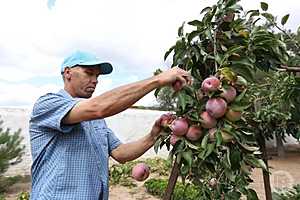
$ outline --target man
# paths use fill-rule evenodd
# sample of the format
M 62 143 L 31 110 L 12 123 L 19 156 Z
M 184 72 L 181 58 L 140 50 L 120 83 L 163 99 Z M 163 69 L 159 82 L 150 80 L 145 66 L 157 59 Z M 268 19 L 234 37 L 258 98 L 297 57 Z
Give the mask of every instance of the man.
M 186 84 L 190 84 L 190 75 L 185 71 L 176 67 L 168 70 L 160 74 L 141 81 L 119 87 L 95 97 L 91 98 L 98 82 L 99 75 L 110 74 L 113 68 L 110 63 L 103 63 L 96 57 L 90 53 L 77 51 L 64 60 L 61 69 L 65 88 L 57 93 L 49 93 L 40 97 L 34 105 L 30 121 L 30 131 L 31 151 L 33 160 L 32 169 L 32 185 L 31 200 L 38 200 L 107 200 L 109 191 L 108 184 L 108 161 L 110 156 L 120 163 L 136 159 L 153 146 L 161 128 L 159 118 L 154 124 L 151 131 L 139 140 L 126 144 L 122 144 L 112 131 L 106 125 L 104 118 L 114 115 L 128 108 L 149 92 L 159 87 L 175 84 L 182 87 Z

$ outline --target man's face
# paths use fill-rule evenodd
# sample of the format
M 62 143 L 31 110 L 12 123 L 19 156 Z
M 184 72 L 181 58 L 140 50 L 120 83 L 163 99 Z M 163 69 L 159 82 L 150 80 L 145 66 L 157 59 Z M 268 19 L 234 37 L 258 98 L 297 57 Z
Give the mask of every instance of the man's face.
M 100 69 L 97 67 L 85 67 L 75 66 L 77 67 L 70 68 L 69 70 L 70 75 L 65 77 L 69 83 L 71 88 L 72 88 L 73 94 L 74 97 L 85 98 L 90 98 L 95 90 L 96 86 L 98 83 L 98 78 L 100 74 Z

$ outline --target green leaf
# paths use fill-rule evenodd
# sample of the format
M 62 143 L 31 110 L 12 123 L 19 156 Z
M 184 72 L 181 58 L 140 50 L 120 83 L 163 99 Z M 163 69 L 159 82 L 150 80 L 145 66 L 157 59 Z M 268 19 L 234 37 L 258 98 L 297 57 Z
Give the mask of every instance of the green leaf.
M 202 27 L 204 25 L 202 21 L 197 20 L 193 20 L 193 21 L 188 22 L 188 24 L 193 26 Z
M 202 14 L 202 13 L 210 11 L 212 8 L 210 7 L 205 7 L 205 8 L 201 10 L 200 14 Z
M 191 42 L 195 37 L 200 35 L 202 32 L 203 31 L 194 31 L 188 34 L 188 41 Z
M 240 131 L 246 135 L 253 135 L 254 133 L 253 132 L 249 132 L 241 130 Z
M 247 200 L 259 200 L 259 199 L 255 190 L 251 189 L 248 189 L 247 192 Z
M 234 170 L 239 168 L 240 167 L 240 163 L 242 158 L 241 157 L 241 152 L 237 150 L 234 150 L 230 155 L 230 159 L 232 166 L 232 167 Z
M 268 20 L 272 22 L 274 22 L 274 16 L 272 14 L 268 13 L 262 13 L 262 17 L 263 16 Z
M 218 54 L 218 52 L 215 56 L 215 61 L 216 59 L 217 63 L 221 65 L 223 61 L 224 56 L 222 54 Z
M 182 155 L 180 152 L 179 155 L 178 153 L 176 157 L 176 161 L 179 165 L 181 163 Z
M 172 151 L 169 152 L 168 159 L 170 162 L 171 163 L 173 163 L 174 151 L 170 150 Z
M 179 27 L 178 31 L 178 35 L 179 37 L 183 36 L 184 25 L 185 23 L 184 21 L 183 24 Z
M 178 95 L 178 103 L 179 107 L 183 108 L 181 109 L 184 110 L 185 110 L 187 102 L 184 94 L 180 92 Z
M 207 151 L 205 155 L 205 158 L 209 156 L 213 151 L 215 148 L 215 144 L 213 143 L 209 143 L 207 146 Z
M 160 136 L 156 141 L 154 145 L 154 150 L 157 155 L 158 151 L 158 150 L 162 142 L 162 138 Z
M 230 155 L 230 148 L 226 148 L 227 153 L 226 154 L 227 163 L 229 168 L 231 168 L 231 164 Z
M 261 2 L 260 4 L 261 6 L 261 8 L 263 11 L 267 11 L 268 9 L 268 4 L 264 2 Z
M 243 105 L 233 104 L 229 107 L 234 111 L 244 111 L 245 110 L 251 106 L 251 104 L 247 105 Z
M 225 1 L 226 5 L 226 7 L 229 7 L 237 3 L 237 0 L 227 0 L 229 1 Z
M 243 65 L 249 67 L 250 69 L 254 69 L 254 67 L 250 60 L 246 59 L 242 59 L 237 61 L 232 61 L 230 62 L 234 65 Z
M 251 174 L 251 171 L 249 170 L 249 166 L 244 163 L 246 162 L 242 161 L 241 164 L 241 170 L 245 173 L 249 175 Z
M 259 166 L 266 171 L 268 171 L 267 168 L 267 167 L 265 163 L 262 159 L 258 159 L 258 161 L 257 161 Z
M 245 95 L 247 91 L 248 90 L 243 90 L 243 92 L 236 97 L 234 101 L 234 102 L 238 102 L 236 103 L 240 102 Z
M 164 58 L 164 60 L 166 60 L 170 53 L 175 49 L 175 45 L 174 45 L 165 53 Z
M 187 146 L 191 148 L 192 149 L 199 150 L 197 149 L 201 148 L 193 144 L 187 140 L 186 141 Z
M 237 74 L 242 76 L 246 78 L 246 80 L 253 82 L 254 80 L 254 76 L 253 69 L 245 65 L 239 65 L 241 64 L 233 65 L 232 63 L 231 67 L 233 72 L 234 71 Z
M 157 99 L 158 97 L 158 95 L 160 91 L 162 88 L 157 88 L 154 93 L 154 95 Z
M 193 162 L 193 158 L 192 151 L 190 150 L 187 151 L 182 153 L 182 158 L 183 156 L 184 162 L 185 160 L 189 168 L 191 168 Z
M 186 147 L 185 142 L 184 140 L 181 140 L 177 142 L 174 147 L 176 150 L 174 152 L 175 156 L 177 154 L 181 154 L 179 153 L 184 151 Z
M 282 16 L 281 23 L 283 25 L 285 25 L 289 17 L 289 14 L 285 15 L 283 18 Z
M 252 156 L 245 156 L 245 158 L 244 158 L 246 162 L 255 167 L 261 168 L 266 171 L 268 171 L 267 168 L 267 167 L 263 160 L 262 159 L 258 159 Z
M 226 55 L 229 57 L 230 56 L 234 53 L 238 52 L 245 48 L 245 46 L 244 46 L 236 45 L 238 46 L 233 46 L 228 49 L 225 54 Z
M 234 182 L 236 177 L 236 176 L 232 170 L 230 169 L 226 169 L 225 172 L 226 177 L 231 181 Z M 226 198 L 226 197 L 224 198 L 229 200 L 230 199 L 231 200 L 233 198 L 228 197 L 230 198 Z
M 208 142 L 209 136 L 207 133 L 202 140 L 201 145 L 202 148 L 205 149 L 206 149 L 207 144 Z
M 221 145 L 223 140 L 221 132 L 218 130 L 217 129 L 216 136 L 216 145 L 219 146 Z
M 243 9 L 243 7 L 241 5 L 235 4 L 233 5 L 229 7 L 228 6 L 228 10 L 235 11 L 242 11 Z
M 239 143 L 245 150 L 253 152 L 256 151 L 257 151 L 261 148 L 254 146 L 250 146 L 246 144 L 240 143 Z
M 184 164 L 184 166 L 183 164 L 180 170 L 182 175 L 187 175 L 189 171 L 189 169 L 190 169 L 188 165 Z
M 248 11 L 247 11 L 246 15 L 250 14 L 251 12 L 251 16 L 249 17 L 254 16 L 258 16 L 259 14 L 259 10 L 250 10 Z

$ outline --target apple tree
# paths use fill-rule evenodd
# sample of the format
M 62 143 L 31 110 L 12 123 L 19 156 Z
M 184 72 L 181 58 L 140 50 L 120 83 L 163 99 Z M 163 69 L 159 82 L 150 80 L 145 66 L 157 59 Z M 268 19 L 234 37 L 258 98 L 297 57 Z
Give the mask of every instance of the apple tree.
M 276 70 L 287 64 L 290 57 L 282 38 L 269 29 L 263 22 L 268 23 L 274 18 L 272 14 L 268 13 L 268 4 L 262 2 L 260 9 L 244 11 L 238 0 L 219 0 L 216 5 L 204 8 L 201 13 L 204 17 L 183 24 L 178 30 L 178 38 L 176 42 L 165 54 L 165 60 L 172 54 L 172 67 L 178 66 L 190 72 L 193 78 L 193 85 L 184 87 L 180 92 L 174 92 L 173 96 L 176 100 L 175 113 L 165 114 L 163 123 L 164 130 L 154 147 L 156 151 L 164 145 L 170 150 L 169 158 L 175 161 L 166 194 L 164 199 L 171 199 L 172 189 L 177 179 L 177 175 L 181 176 L 182 180 L 200 186 L 199 199 L 240 199 L 243 195 L 250 199 L 258 199 L 256 192 L 248 186 L 252 181 L 250 176 L 253 168 L 261 168 L 268 174 L 267 166 L 263 160 L 255 131 L 247 116 L 254 103 L 250 101 L 249 93 L 252 83 L 255 83 L 257 70 L 267 72 Z M 281 22 L 286 22 L 288 17 L 284 16 Z M 159 93 L 158 89 L 155 94 Z

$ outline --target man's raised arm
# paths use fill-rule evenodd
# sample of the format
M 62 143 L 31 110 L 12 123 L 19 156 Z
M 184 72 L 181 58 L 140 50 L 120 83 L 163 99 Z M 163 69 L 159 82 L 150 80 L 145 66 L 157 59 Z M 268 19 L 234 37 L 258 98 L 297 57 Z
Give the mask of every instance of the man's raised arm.
M 191 79 L 189 73 L 177 67 L 175 67 L 168 70 L 150 78 L 140 81 L 119 87 L 92 98 L 78 102 L 73 108 L 66 116 L 63 121 L 64 124 L 73 124 L 88 120 L 105 118 L 116 114 L 128 108 L 144 96 L 153 90 L 157 88 L 165 86 L 174 84 L 175 82 L 180 83 L 181 88 L 185 85 L 191 83 Z

